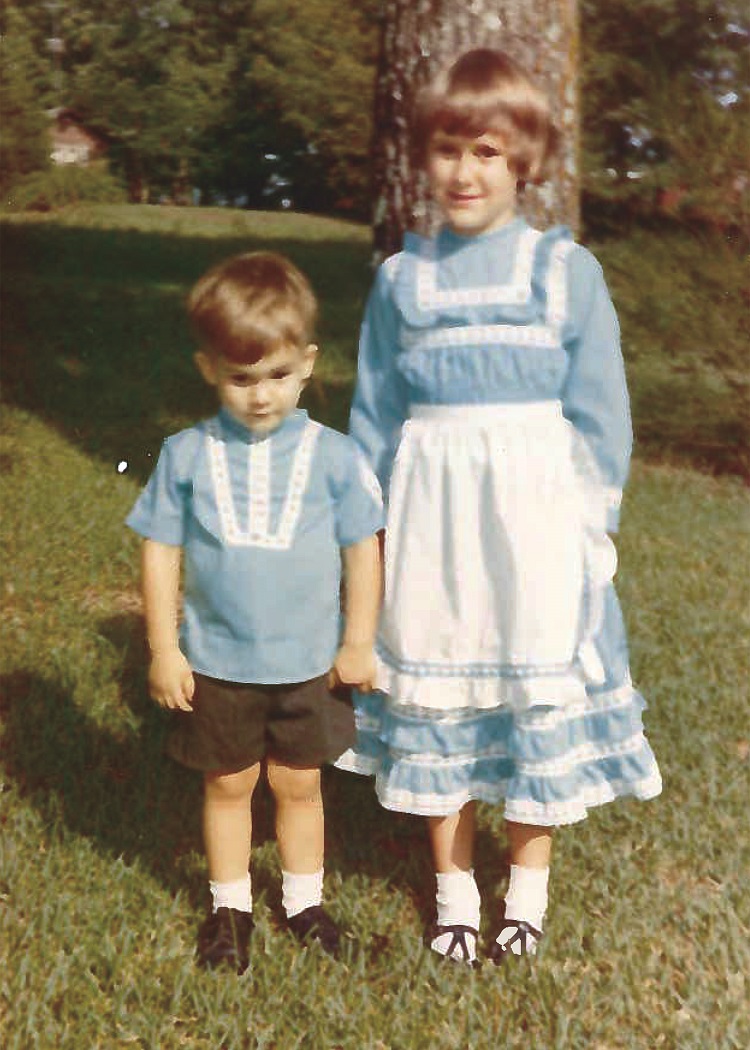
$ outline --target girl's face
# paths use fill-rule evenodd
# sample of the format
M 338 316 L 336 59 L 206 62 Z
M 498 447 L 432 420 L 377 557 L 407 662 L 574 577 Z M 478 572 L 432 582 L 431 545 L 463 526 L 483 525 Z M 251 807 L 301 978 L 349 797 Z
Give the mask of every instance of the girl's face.
M 489 232 L 509 222 L 515 215 L 517 187 L 517 176 L 508 168 L 500 137 L 490 132 L 474 138 L 435 130 L 430 142 L 426 167 L 434 199 L 443 212 L 450 227 L 458 234 L 469 236 Z

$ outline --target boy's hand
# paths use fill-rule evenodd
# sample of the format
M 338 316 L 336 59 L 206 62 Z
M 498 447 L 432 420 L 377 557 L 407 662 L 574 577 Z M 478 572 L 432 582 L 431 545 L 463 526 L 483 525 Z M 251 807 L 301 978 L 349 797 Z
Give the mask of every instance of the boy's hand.
M 341 685 L 346 686 L 353 686 L 362 692 L 370 692 L 375 688 L 376 672 L 376 663 L 373 645 L 344 643 L 339 650 L 336 656 L 333 667 L 329 675 L 329 687 L 333 689 Z
M 148 677 L 150 695 L 160 706 L 170 709 L 179 709 L 185 711 L 192 711 L 192 700 L 195 688 L 193 674 L 188 661 L 179 648 L 175 648 L 157 652 L 153 654 Z

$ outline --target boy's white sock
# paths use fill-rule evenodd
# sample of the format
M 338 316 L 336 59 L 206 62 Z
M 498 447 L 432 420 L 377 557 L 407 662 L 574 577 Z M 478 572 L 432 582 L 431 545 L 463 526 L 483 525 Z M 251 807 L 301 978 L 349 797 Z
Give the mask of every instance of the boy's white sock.
M 287 918 L 291 918 L 309 907 L 322 904 L 324 872 L 322 868 L 319 872 L 311 874 L 296 874 L 288 872 L 282 870 L 282 902 Z
M 463 925 L 478 930 L 480 919 L 480 898 L 472 870 L 436 874 L 437 891 L 436 895 L 437 913 L 437 924 L 443 926 Z M 473 962 L 476 958 L 476 938 L 466 934 L 466 944 L 470 958 L 466 960 L 460 946 L 456 945 L 451 954 L 456 960 Z M 431 948 L 442 955 L 447 955 L 453 938 L 452 933 L 443 933 L 431 941 Z
M 214 913 L 221 907 L 232 908 L 241 912 L 252 913 L 253 906 L 252 897 L 251 877 L 249 873 L 246 877 L 235 881 L 227 882 L 219 882 L 211 880 L 209 884 L 212 900 L 212 909 Z
M 525 921 L 541 932 L 548 901 L 548 890 L 549 868 L 531 868 L 518 865 L 511 865 L 509 886 L 505 898 L 505 919 L 517 921 Z M 496 939 L 502 944 L 512 939 L 516 932 L 511 928 L 506 930 Z M 520 955 L 521 945 L 517 941 L 511 945 L 511 951 Z M 530 946 L 532 953 L 535 946 Z

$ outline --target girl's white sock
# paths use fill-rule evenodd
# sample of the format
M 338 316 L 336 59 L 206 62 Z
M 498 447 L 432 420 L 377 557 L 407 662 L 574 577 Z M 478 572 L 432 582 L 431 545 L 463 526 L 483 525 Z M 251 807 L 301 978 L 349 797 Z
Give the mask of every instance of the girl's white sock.
M 517 921 L 525 921 L 541 932 L 548 901 L 548 890 L 549 868 L 531 868 L 518 865 L 511 865 L 509 886 L 505 898 L 505 919 Z M 510 928 L 503 931 L 497 939 L 499 943 L 504 944 L 515 936 L 516 931 Z M 521 946 L 516 940 L 511 946 L 511 951 L 516 954 L 521 954 Z M 536 945 L 530 944 L 529 948 L 532 955 Z
M 291 918 L 309 907 L 322 904 L 324 872 L 322 868 L 319 872 L 311 874 L 296 874 L 288 872 L 282 870 L 282 902 L 287 918 Z
M 252 913 L 253 904 L 252 897 L 251 877 L 249 873 L 246 877 L 238 880 L 224 883 L 211 880 L 209 886 L 212 899 L 212 909 L 214 913 L 221 907 L 232 908 L 241 912 Z
M 472 870 L 436 874 L 437 891 L 436 895 L 437 913 L 437 924 L 444 926 L 463 925 L 478 930 L 480 919 L 480 897 Z M 473 962 L 476 958 L 476 937 L 467 934 L 465 939 L 470 958 L 466 961 L 464 954 L 459 945 L 453 947 L 452 957 L 458 960 Z M 432 950 L 447 956 L 453 937 L 450 932 L 439 935 L 431 943 Z

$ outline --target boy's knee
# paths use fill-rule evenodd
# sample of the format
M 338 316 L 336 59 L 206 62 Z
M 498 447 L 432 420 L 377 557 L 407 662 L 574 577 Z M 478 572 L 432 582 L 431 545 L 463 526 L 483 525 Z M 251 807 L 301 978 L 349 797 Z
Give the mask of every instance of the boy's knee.
M 305 769 L 291 767 L 269 760 L 267 766 L 268 783 L 276 799 L 280 801 L 299 803 L 317 803 L 321 800 L 320 772 L 319 768 Z
M 234 773 L 205 773 L 204 781 L 206 794 L 216 800 L 231 801 L 237 801 L 251 795 L 258 781 L 260 766 L 257 764 L 244 770 Z

